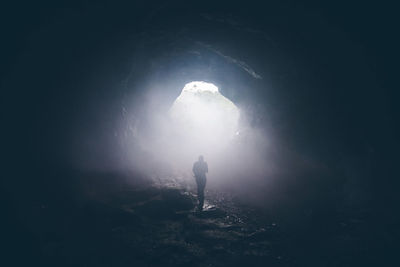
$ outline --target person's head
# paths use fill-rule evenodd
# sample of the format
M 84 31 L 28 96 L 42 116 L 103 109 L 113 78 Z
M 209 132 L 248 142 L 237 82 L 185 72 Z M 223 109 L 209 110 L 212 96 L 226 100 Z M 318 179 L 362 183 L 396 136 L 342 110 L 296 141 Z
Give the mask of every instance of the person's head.
M 204 161 L 204 158 L 201 154 L 198 159 L 200 162 Z

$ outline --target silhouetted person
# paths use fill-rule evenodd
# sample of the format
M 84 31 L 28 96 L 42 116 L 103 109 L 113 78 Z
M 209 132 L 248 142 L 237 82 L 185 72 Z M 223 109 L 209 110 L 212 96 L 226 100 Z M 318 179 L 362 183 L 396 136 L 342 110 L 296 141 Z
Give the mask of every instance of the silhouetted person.
M 206 184 L 206 173 L 208 173 L 208 166 L 206 162 L 204 160 L 203 156 L 199 156 L 199 157 L 198 161 L 194 163 L 193 168 L 193 172 L 196 180 L 198 192 L 198 209 L 201 211 L 203 209 L 204 201 L 204 191 Z

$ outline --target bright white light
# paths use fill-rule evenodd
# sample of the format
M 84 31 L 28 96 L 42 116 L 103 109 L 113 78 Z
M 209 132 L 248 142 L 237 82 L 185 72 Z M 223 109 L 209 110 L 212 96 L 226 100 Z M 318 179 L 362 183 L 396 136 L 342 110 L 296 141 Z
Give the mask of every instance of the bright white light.
M 184 86 L 183 91 L 184 92 L 191 92 L 195 93 L 204 92 L 210 92 L 215 93 L 219 92 L 218 87 L 211 83 L 208 83 L 200 81 L 193 81 L 195 82 L 188 83 Z
M 195 81 L 185 85 L 181 93 L 173 104 L 170 110 L 170 114 L 175 131 L 175 138 L 179 139 L 184 151 L 192 157 L 198 154 L 214 154 L 219 152 L 227 146 L 237 131 L 239 116 L 239 111 L 234 103 L 222 95 L 214 84 L 200 81 Z

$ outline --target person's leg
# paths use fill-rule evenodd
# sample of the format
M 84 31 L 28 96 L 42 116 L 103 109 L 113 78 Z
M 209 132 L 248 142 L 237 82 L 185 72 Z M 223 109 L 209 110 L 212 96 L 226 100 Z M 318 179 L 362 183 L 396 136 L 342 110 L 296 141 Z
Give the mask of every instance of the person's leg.
M 206 183 L 205 179 L 201 179 L 200 183 L 198 185 L 198 190 L 199 206 L 199 210 L 202 210 L 203 209 L 204 201 L 204 195 L 205 183 Z
M 202 190 L 199 195 L 199 210 L 202 210 L 203 209 L 204 201 L 204 193 Z
M 198 206 L 199 211 L 200 209 L 201 198 L 202 192 L 202 188 L 201 190 L 202 186 L 201 179 L 197 177 L 196 178 L 197 190 Z
M 203 183 L 201 178 L 196 178 L 197 190 L 198 195 L 200 194 Z

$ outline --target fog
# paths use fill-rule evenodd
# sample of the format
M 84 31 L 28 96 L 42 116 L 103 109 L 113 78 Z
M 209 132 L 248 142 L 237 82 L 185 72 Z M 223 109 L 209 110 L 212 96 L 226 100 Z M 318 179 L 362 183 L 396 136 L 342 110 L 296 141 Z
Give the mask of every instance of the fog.
M 166 102 L 165 95 L 159 92 L 165 88 L 156 88 L 145 93 L 144 102 L 135 109 L 140 109 L 142 115 L 131 121 L 129 137 L 134 145 L 125 147 L 129 151 L 127 160 L 132 163 L 131 167 L 144 173 L 150 177 L 158 179 L 162 182 L 167 182 L 171 178 L 183 183 L 194 183 L 191 167 L 199 155 L 203 155 L 209 166 L 208 186 L 212 188 L 242 187 L 246 185 L 254 184 L 255 180 L 268 180 L 273 168 L 268 162 L 268 142 L 267 134 L 263 129 L 250 126 L 248 110 L 239 108 L 231 101 L 220 93 L 217 87 L 211 83 L 197 81 L 181 85 L 180 94 L 175 96 L 175 100 Z
M 40 2 L 9 3 L 3 6 L 3 52 L 0 82 L 2 93 L 3 158 L 2 193 L 5 254 L 12 266 L 267 266 L 394 266 L 389 259 L 396 259 L 400 227 L 398 157 L 399 146 L 397 66 L 394 55 L 398 52 L 396 29 L 397 9 L 384 4 L 326 2 L 262 1 L 258 3 L 214 1 L 130 1 L 107 3 L 84 1 L 78 5 Z M 201 154 L 208 164 L 204 213 L 195 209 L 198 193 L 191 167 Z
M 187 29 L 181 29 L 181 23 L 177 22 L 165 28 L 163 24 L 134 35 L 130 41 L 124 40 L 112 50 L 105 48 L 95 54 L 94 70 L 65 105 L 65 110 L 76 110 L 64 116 L 70 120 L 57 143 L 66 146 L 58 149 L 62 162 L 87 171 L 141 173 L 149 179 L 166 186 L 171 180 L 183 186 L 195 186 L 191 168 L 199 155 L 203 155 L 209 166 L 207 189 L 215 189 L 254 199 L 266 205 L 275 197 L 298 202 L 313 197 L 315 203 L 334 192 L 339 203 L 351 198 L 362 204 L 368 198 L 370 186 L 362 174 L 368 162 L 379 154 L 373 152 L 374 136 L 385 125 L 378 110 L 368 109 L 376 103 L 384 106 L 372 89 L 364 90 L 374 83 L 368 83 L 369 72 L 361 63 L 357 47 L 341 48 L 341 35 L 326 33 L 328 42 L 322 46 L 311 38 L 298 43 L 286 40 L 284 35 L 272 35 L 268 38 L 258 32 L 238 29 L 227 23 L 221 23 L 216 31 L 208 31 L 216 23 L 208 17 L 193 19 L 189 16 L 181 19 L 190 22 Z M 206 107 L 188 102 L 181 104 L 182 90 L 193 81 L 214 84 L 223 98 L 230 102 L 224 108 L 214 104 Z M 330 54 L 324 45 L 337 48 L 342 54 L 329 56 L 329 67 L 320 74 L 320 65 L 310 63 L 310 57 Z M 309 51 L 299 58 L 300 51 L 302 46 L 309 47 Z M 229 111 L 229 105 L 235 105 L 238 115 Z M 351 159 L 360 159 L 360 165 L 354 165 Z M 223 37 L 225 32 L 229 33 L 229 41 Z M 64 125 L 63 121 L 56 118 L 57 123 Z
M 209 171 L 206 189 L 226 193 L 259 203 L 265 206 L 286 197 L 288 187 L 296 187 L 298 192 L 305 194 L 311 190 L 318 191 L 319 182 L 330 184 L 325 174 L 332 171 L 322 160 L 312 156 L 298 144 L 293 145 L 293 137 L 298 138 L 288 125 L 298 115 L 291 112 L 285 118 L 285 110 L 291 105 L 278 98 L 276 93 L 280 87 L 272 80 L 256 78 L 234 62 L 228 61 L 223 57 L 210 53 L 207 49 L 195 46 L 206 56 L 199 58 L 198 54 L 186 53 L 191 47 L 190 41 L 187 50 L 169 56 L 151 55 L 151 49 L 135 49 L 132 70 L 121 86 L 114 85 L 102 90 L 107 92 L 106 96 L 95 94 L 88 94 L 83 102 L 86 111 L 92 109 L 92 114 L 81 114 L 75 126 L 69 157 L 74 168 L 92 171 L 127 173 L 133 181 L 137 172 L 162 186 L 175 185 L 190 190 L 196 188 L 191 166 L 202 154 L 209 165 Z M 312 181 L 317 173 L 320 177 L 318 184 Z M 247 69 L 252 67 L 246 63 Z M 302 190 L 298 185 L 306 187 Z

